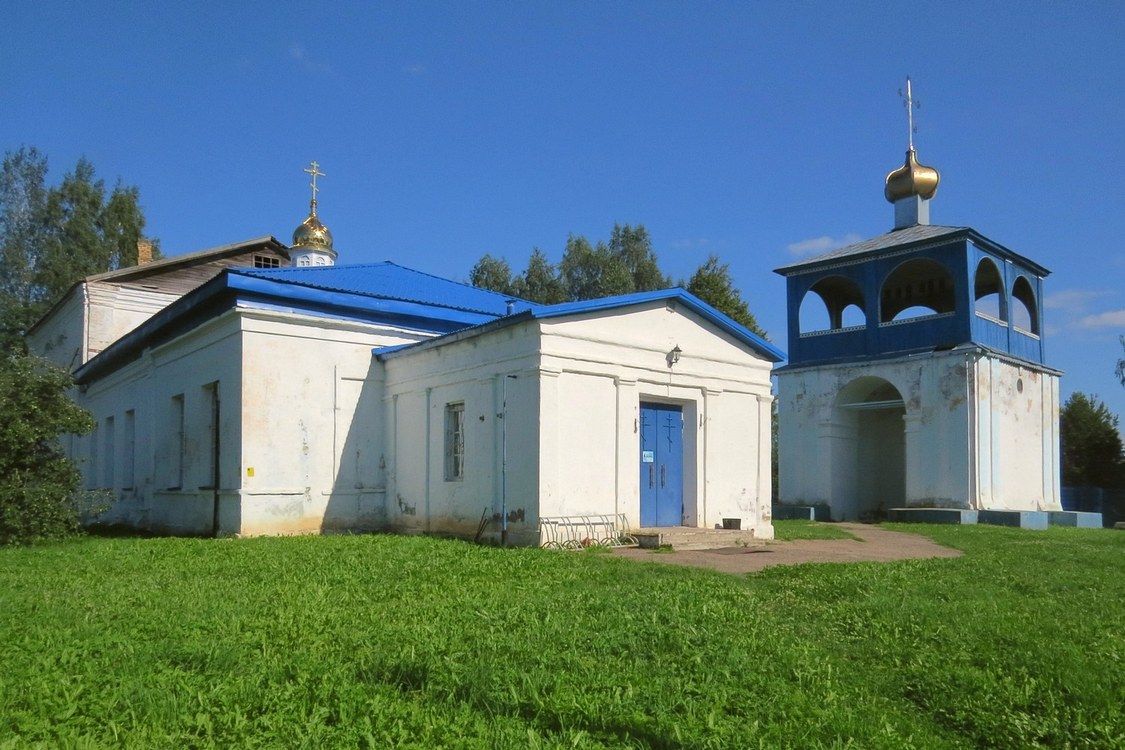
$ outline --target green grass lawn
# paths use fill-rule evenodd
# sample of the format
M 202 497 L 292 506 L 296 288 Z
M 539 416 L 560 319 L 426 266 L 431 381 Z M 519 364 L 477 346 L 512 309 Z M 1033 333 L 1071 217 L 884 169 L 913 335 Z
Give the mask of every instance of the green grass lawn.
M 775 532 L 775 539 L 780 541 L 809 540 L 856 539 L 854 535 L 835 524 L 830 523 L 791 519 L 792 520 L 774 520 L 772 524 Z
M 1123 747 L 1125 738 L 1125 533 L 1103 530 L 901 526 L 966 551 L 961 558 L 881 564 L 816 565 L 776 568 L 744 577 L 580 553 L 495 549 L 436 539 L 377 536 L 228 540 L 92 539 L 36 548 L 0 550 L 0 748 L 408 747 L 553 748 L 696 748 Z

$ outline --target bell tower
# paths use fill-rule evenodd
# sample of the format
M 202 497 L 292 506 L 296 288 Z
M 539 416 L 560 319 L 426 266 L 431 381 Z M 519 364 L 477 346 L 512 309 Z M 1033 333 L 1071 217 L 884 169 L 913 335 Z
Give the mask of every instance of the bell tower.
M 941 179 L 937 170 L 919 163 L 913 141 L 913 98 L 908 78 L 905 97 L 911 134 L 904 164 L 887 175 L 883 195 L 894 207 L 894 227 L 887 233 L 775 270 L 786 278 L 789 360 L 777 373 L 779 417 L 779 499 L 782 505 L 821 506 L 836 520 L 898 517 L 903 509 L 946 509 L 967 520 L 982 512 L 1034 512 L 1046 522 L 1047 512 L 1060 510 L 1058 421 L 1060 372 L 1046 366 L 1042 304 L 1046 268 L 967 227 L 930 225 L 930 205 Z

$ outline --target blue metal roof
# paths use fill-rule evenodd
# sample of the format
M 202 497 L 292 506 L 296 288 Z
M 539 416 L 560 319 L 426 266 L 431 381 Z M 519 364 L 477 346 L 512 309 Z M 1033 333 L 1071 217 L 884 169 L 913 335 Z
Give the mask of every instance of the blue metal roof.
M 547 318 L 627 307 L 652 301 L 675 299 L 776 363 L 786 355 L 756 334 L 682 289 L 672 289 L 547 306 L 488 291 L 384 262 L 378 264 L 287 269 L 230 269 L 176 301 L 108 347 L 76 371 L 77 383 L 92 382 L 139 355 L 145 347 L 172 338 L 237 303 L 256 305 L 355 320 L 383 321 L 438 334 L 474 330 L 532 318 Z
M 395 301 L 420 303 L 433 307 L 441 307 L 496 316 L 508 314 L 508 302 L 514 300 L 514 311 L 518 312 L 538 306 L 537 304 L 406 268 L 388 261 L 382 263 L 301 268 L 257 269 L 232 269 L 232 273 L 260 278 L 271 281 L 328 291 Z
M 682 288 L 672 288 L 656 291 L 644 292 L 552 305 L 536 305 L 520 313 L 501 317 L 470 329 L 466 329 L 410 345 L 377 348 L 373 352 L 381 358 L 445 343 L 452 337 L 477 334 L 523 321 L 535 319 L 545 319 L 625 308 L 655 301 L 676 301 L 749 346 L 771 362 L 780 362 L 786 359 L 784 352 L 736 321 Z

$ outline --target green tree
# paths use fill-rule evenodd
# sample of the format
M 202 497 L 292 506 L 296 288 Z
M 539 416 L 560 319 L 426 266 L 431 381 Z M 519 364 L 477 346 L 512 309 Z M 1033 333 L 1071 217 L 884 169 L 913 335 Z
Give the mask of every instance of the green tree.
M 673 282 L 661 271 L 649 234 L 643 225 L 618 225 L 614 226 L 608 243 L 591 244 L 585 237 L 569 234 L 562 259 L 556 268 L 539 248 L 534 248 L 524 273 L 513 276 L 507 262 L 487 254 L 478 261 L 469 277 L 474 285 L 544 304 L 583 300 L 668 288 Z M 688 282 L 679 282 L 692 293 L 759 335 L 766 337 L 732 280 L 728 266 L 713 255 L 697 269 Z
M 537 246 L 533 251 L 524 274 L 514 280 L 514 294 L 524 299 L 544 304 L 554 304 L 565 302 L 568 298 L 567 290 L 561 279 L 557 268 L 549 262 L 544 253 Z
M 559 267 L 561 279 L 567 291 L 568 299 L 572 301 L 593 299 L 629 293 L 634 291 L 632 273 L 621 257 L 615 254 L 602 243 L 593 247 L 585 237 L 570 235 Z
M 1070 487 L 1090 487 L 1113 488 L 1125 487 L 1125 450 L 1119 430 L 1119 420 L 1106 405 L 1093 396 L 1076 391 L 1065 403 L 1060 413 L 1060 428 L 1062 475 L 1062 485 Z
M 93 165 L 83 157 L 57 187 L 46 187 L 47 159 L 33 147 L 6 153 L 0 171 L 0 255 L 3 261 L 3 277 L 0 283 L 0 344 L 5 352 L 22 350 L 21 335 L 76 282 L 85 276 L 137 264 L 137 246 L 145 225 L 137 188 L 124 186 L 120 182 L 108 193 L 104 181 L 97 178 Z
M 470 272 L 470 283 L 474 286 L 507 295 L 514 294 L 512 274 L 510 267 L 507 261 L 501 258 L 496 258 L 489 254 L 485 254 L 474 266 Z
M 716 255 L 711 255 L 695 272 L 685 286 L 688 291 L 764 338 L 766 334 L 759 326 L 748 305 L 734 285 L 730 273 L 728 264 L 721 263 Z
M 64 433 L 84 434 L 94 427 L 91 417 L 68 397 L 67 390 L 72 384 L 69 374 L 48 362 L 30 356 L 0 356 L 0 511 L 0 544 L 24 543 L 59 538 L 75 532 L 79 525 L 74 499 L 81 480 L 76 467 L 62 452 L 57 438 Z
M 34 321 L 36 313 L 41 307 L 46 294 L 36 282 L 46 231 L 44 219 L 48 193 L 45 184 L 47 168 L 46 159 L 36 149 L 25 147 L 14 153 L 6 153 L 0 171 L 0 305 L 0 352 L 17 350 L 22 344 L 21 335 Z
M 671 281 L 661 271 L 647 231 L 643 225 L 638 225 L 634 228 L 627 224 L 623 225 L 614 225 L 608 247 L 609 252 L 627 268 L 632 279 L 632 291 L 640 292 L 664 289 L 671 286 Z

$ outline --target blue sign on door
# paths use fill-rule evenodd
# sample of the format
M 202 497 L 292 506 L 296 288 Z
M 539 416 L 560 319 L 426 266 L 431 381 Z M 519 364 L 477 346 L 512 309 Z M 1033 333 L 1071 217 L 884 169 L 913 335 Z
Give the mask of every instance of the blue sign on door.
M 683 422 L 682 407 L 668 404 L 642 403 L 640 410 L 640 521 L 642 526 L 680 526 L 683 521 Z

